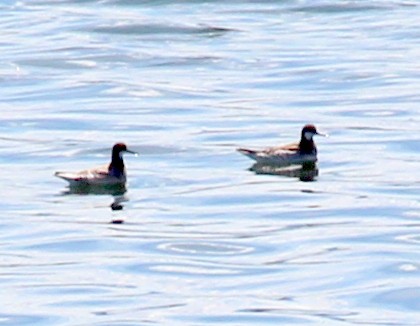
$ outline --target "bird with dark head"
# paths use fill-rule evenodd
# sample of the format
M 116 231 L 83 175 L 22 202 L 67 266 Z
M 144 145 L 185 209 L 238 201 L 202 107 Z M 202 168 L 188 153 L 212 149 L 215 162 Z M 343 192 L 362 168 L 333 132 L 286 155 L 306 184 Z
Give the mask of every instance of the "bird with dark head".
M 239 152 L 262 164 L 277 165 L 286 166 L 284 165 L 301 164 L 309 162 L 317 162 L 317 149 L 313 139 L 313 135 L 327 136 L 319 132 L 318 132 L 315 126 L 311 124 L 303 126 L 301 133 L 301 138 L 299 142 L 281 146 L 271 147 L 261 150 L 257 150 L 242 148 L 237 149 Z
M 123 143 L 118 143 L 113 146 L 112 153 L 112 157 L 111 162 L 108 167 L 108 171 L 110 176 L 115 176 L 113 177 L 119 178 L 123 177 L 125 174 L 125 167 L 123 159 L 123 154 L 126 153 L 137 154 L 137 153 L 127 149 L 127 146 Z
M 65 180 L 72 186 L 88 185 L 95 186 L 124 185 L 126 181 L 126 172 L 123 157 L 123 153 L 129 153 L 137 155 L 137 153 L 127 149 L 127 146 L 123 143 L 118 143 L 113 146 L 111 161 L 108 165 L 90 169 L 77 172 L 56 172 L 54 175 Z
M 303 126 L 301 133 L 301 138 L 299 144 L 299 153 L 303 155 L 308 154 L 317 154 L 317 149 L 315 144 L 313 140 L 313 135 L 317 135 L 326 136 L 323 134 L 319 133 L 314 125 L 310 124 Z

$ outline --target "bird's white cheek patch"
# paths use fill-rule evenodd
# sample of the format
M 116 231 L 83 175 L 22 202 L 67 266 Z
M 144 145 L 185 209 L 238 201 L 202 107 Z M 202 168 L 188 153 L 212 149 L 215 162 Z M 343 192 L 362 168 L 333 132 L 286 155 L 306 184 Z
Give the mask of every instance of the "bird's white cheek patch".
M 312 139 L 314 134 L 311 132 L 306 132 L 305 131 L 304 136 L 307 140 L 311 140 Z

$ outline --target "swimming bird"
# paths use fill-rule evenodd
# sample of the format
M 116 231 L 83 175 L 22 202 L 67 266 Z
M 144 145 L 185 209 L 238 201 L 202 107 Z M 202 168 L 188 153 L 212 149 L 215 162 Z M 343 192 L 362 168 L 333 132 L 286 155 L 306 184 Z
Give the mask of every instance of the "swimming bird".
M 137 155 L 137 153 L 127 149 L 127 146 L 123 143 L 118 143 L 113 146 L 111 164 L 87 170 L 76 172 L 56 172 L 54 175 L 67 181 L 68 181 L 71 187 L 82 186 L 118 186 L 125 185 L 126 179 L 126 172 L 123 159 L 123 153 L 129 153 Z
M 236 149 L 241 153 L 247 156 L 261 164 L 274 165 L 278 165 L 282 166 L 294 164 L 302 164 L 310 162 L 317 162 L 317 149 L 313 140 L 314 135 L 326 136 L 325 134 L 319 133 L 314 125 L 309 124 L 304 126 L 301 132 L 301 137 L 300 142 L 276 147 L 272 147 L 261 150 L 255 150 L 242 148 Z

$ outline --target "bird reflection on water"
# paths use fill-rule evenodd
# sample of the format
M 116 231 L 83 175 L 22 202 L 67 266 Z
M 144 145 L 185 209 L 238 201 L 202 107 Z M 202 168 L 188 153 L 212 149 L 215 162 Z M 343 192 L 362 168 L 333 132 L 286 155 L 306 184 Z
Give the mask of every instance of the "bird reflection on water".
M 111 195 L 114 201 L 110 204 L 110 208 L 114 211 L 123 209 L 122 203 L 128 201 L 127 196 L 126 198 L 125 194 L 127 190 L 125 184 L 119 184 L 103 186 L 96 186 L 83 184 L 79 185 L 70 185 L 66 190 L 62 192 L 62 195 Z
M 120 196 L 125 194 L 127 190 L 125 184 L 104 185 L 96 186 L 98 185 L 80 184 L 74 185 L 69 185 L 67 189 L 61 193 L 64 195 L 105 195 Z
M 295 178 L 299 178 L 300 181 L 307 182 L 315 181 L 319 173 L 319 170 L 315 162 L 308 162 L 301 165 L 290 165 L 286 166 L 276 165 L 272 165 L 259 163 L 255 163 L 249 170 L 257 174 L 275 175 Z

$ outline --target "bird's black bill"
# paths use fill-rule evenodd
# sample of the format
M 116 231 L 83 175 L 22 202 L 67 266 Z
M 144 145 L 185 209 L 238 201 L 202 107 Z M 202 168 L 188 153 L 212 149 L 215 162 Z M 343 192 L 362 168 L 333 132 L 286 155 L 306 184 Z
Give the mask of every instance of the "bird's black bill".
M 324 137 L 328 137 L 328 134 L 317 132 L 316 135 Z
M 129 153 L 135 155 L 136 156 L 140 155 L 138 153 L 127 149 L 127 150 L 124 151 L 127 153 Z

